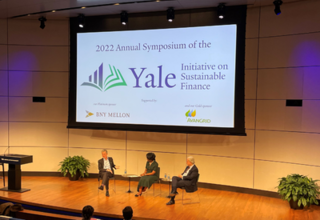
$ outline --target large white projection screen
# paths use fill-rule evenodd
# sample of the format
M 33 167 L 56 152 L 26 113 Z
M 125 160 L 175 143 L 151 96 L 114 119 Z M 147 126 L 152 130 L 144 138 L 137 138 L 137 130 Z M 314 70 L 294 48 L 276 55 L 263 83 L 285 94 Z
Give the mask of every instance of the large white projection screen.
M 98 123 L 177 126 L 200 127 L 234 128 L 235 120 L 234 116 L 235 106 L 236 47 L 237 25 L 222 25 L 220 26 L 211 26 L 186 28 L 128 31 L 106 32 L 77 33 L 77 70 L 76 93 L 76 122 L 91 123 Z

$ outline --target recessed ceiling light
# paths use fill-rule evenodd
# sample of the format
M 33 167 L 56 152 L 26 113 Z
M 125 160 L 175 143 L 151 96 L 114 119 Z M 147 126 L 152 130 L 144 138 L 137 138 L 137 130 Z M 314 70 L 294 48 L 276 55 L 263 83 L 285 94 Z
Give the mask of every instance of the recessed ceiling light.
M 81 9 L 85 9 L 87 7 L 81 7 Z
M 52 12 L 57 12 L 54 10 L 52 10 Z
M 115 3 L 114 5 L 121 5 L 119 3 Z

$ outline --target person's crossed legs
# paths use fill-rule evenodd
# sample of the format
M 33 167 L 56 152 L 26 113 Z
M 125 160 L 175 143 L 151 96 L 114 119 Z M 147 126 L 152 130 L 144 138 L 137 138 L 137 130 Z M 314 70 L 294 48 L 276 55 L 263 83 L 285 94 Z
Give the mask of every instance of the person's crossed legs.
M 189 181 L 187 181 L 180 178 L 181 177 L 174 176 L 172 179 L 172 189 L 170 194 L 171 198 L 171 200 L 166 204 L 169 205 L 175 204 L 175 196 L 177 193 L 177 188 L 181 188 L 187 186 L 188 186 L 192 183 Z

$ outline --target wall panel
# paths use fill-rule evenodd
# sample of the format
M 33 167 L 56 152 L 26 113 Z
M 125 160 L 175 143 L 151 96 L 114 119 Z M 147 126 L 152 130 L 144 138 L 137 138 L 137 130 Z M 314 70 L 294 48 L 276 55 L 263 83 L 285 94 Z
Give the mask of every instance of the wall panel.
M 79 129 L 69 129 L 69 146 L 72 147 L 93 148 L 97 148 L 101 150 L 105 148 L 106 149 L 125 149 L 126 145 L 126 141 L 125 140 L 126 136 L 126 132 L 124 131 L 101 130 Z
M 10 96 L 35 96 L 56 97 L 68 97 L 68 88 L 69 72 L 42 72 L 20 71 L 9 71 L 9 88 L 10 88 L 9 92 Z
M 309 33 L 311 34 L 306 34 L 285 36 L 268 38 L 261 38 L 259 46 L 259 68 L 269 68 L 290 67 L 313 66 L 320 66 L 320 33 Z
M 253 168 L 253 160 L 249 159 L 243 159 L 220 157 L 206 156 L 194 155 L 196 163 L 199 170 L 200 177 L 199 181 L 204 182 L 218 184 L 235 186 L 249 188 L 253 188 L 253 174 L 252 176 Z
M 281 69 L 267 69 L 259 70 L 258 85 L 258 99 L 302 99 L 303 95 L 304 87 L 304 68 L 283 68 Z
M 41 172 L 46 171 L 57 172 L 59 168 L 59 163 L 68 155 L 68 151 L 67 147 L 62 148 L 58 147 L 53 147 L 55 148 L 49 147 L 10 147 L 10 153 L 15 154 L 33 155 L 33 162 L 28 164 L 22 165 L 21 170 L 24 171 L 37 171 Z
M 246 39 L 245 56 L 245 69 L 255 69 L 259 66 L 257 64 L 258 58 L 258 39 Z
M 69 50 L 68 46 L 9 46 L 9 70 L 22 71 L 69 71 Z M 0 58 L 1 56 L 1 47 L 0 49 Z M 0 64 L 0 70 L 1 68 L 1 62 Z
M 248 129 L 255 129 L 255 123 L 256 117 L 255 119 L 256 109 L 256 100 L 245 100 L 245 128 Z
M 68 98 L 46 98 L 46 102 L 44 103 L 33 102 L 32 97 L 10 97 L 9 102 L 9 107 L 10 111 L 9 120 L 19 122 L 27 121 L 34 122 L 67 122 L 68 118 Z M 20 107 L 23 106 L 23 108 Z
M 256 92 L 257 84 L 257 70 L 245 70 L 245 99 L 256 99 L 257 95 Z
M 8 145 L 8 122 L 0 122 L 0 146 L 7 147 Z M 3 152 L 5 151 L 0 151 Z
M 7 44 L 7 19 L 0 19 L 0 44 Z
M 314 179 L 320 179 L 320 167 L 291 164 L 265 161 L 256 161 L 255 163 L 254 184 L 254 188 L 257 189 L 277 192 L 277 187 L 279 183 L 279 178 L 284 177 L 291 174 L 297 174 L 306 175 Z
M 66 129 L 67 123 L 40 123 L 42 122 L 37 123 L 17 122 L 10 122 L 9 127 L 9 136 L 10 146 L 23 146 L 23 147 L 27 146 L 34 147 L 32 146 L 42 147 L 49 146 L 64 147 L 68 147 L 68 130 Z
M 35 20 L 9 19 L 9 44 L 20 45 L 69 45 L 69 38 L 68 34 L 69 28 L 69 19 L 61 20 L 52 20 L 48 19 L 45 23 L 46 25 L 45 29 L 39 29 L 39 20 Z
M 254 130 L 247 130 L 247 136 L 237 136 L 215 135 L 208 135 L 188 134 L 188 144 L 187 148 L 188 152 L 186 153 L 193 155 L 199 154 L 206 155 L 214 155 L 232 157 L 253 158 L 254 140 Z M 209 159 L 209 157 L 204 159 Z
M 257 129 L 277 130 L 294 131 L 302 131 L 302 114 L 305 107 L 286 107 L 286 100 L 257 100 Z
M 143 132 L 128 132 L 128 140 L 127 145 L 128 143 L 127 149 L 130 150 L 138 150 L 147 151 L 154 152 L 152 151 L 159 152 L 169 152 L 186 153 L 186 134 L 166 133 Z
M 0 70 L 7 70 L 7 45 L 0 45 Z
M 7 96 L 8 94 L 8 76 L 7 71 L 0 71 L 0 96 Z
M 319 153 L 320 155 L 320 149 L 319 145 L 320 141 L 320 134 L 303 133 L 291 132 L 267 131 L 256 131 L 256 140 L 255 153 L 256 159 L 268 160 L 273 161 L 292 163 L 297 163 L 301 164 L 310 165 L 320 166 Z
M 0 121 L 8 121 L 8 98 L 6 97 L 0 97 Z
M 260 8 L 256 7 L 257 8 L 247 8 L 247 12 L 246 29 L 246 38 L 258 38 L 259 30 L 259 24 Z

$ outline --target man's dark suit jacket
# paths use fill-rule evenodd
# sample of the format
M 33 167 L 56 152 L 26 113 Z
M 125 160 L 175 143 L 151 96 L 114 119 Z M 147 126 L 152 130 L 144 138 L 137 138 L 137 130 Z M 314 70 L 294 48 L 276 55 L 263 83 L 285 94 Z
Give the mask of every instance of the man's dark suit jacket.
M 193 166 L 189 172 L 187 176 L 183 176 L 183 180 L 188 181 L 192 182 L 191 183 L 190 186 L 188 183 L 185 187 L 186 192 L 193 192 L 197 191 L 197 182 L 199 174 L 198 171 L 198 167 L 197 169 L 196 165 L 193 165 Z M 180 175 L 184 175 L 182 174 L 187 171 L 188 166 L 187 166 L 183 173 Z
M 106 171 L 104 168 L 104 158 L 102 158 L 98 161 L 99 175 L 102 178 L 103 175 L 101 174 Z M 106 158 L 109 160 L 111 171 L 112 169 L 112 175 L 114 175 L 115 163 L 114 165 L 113 158 L 111 157 Z

